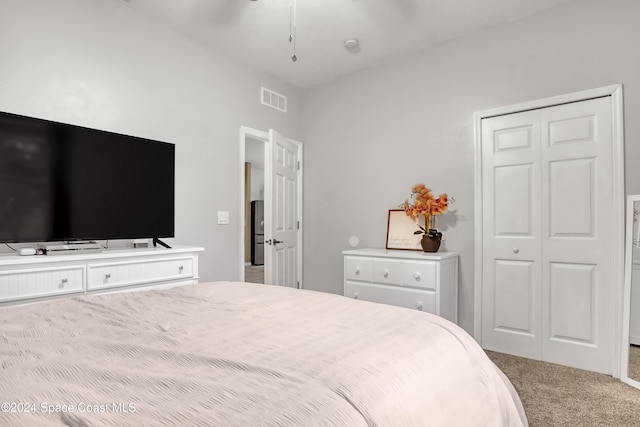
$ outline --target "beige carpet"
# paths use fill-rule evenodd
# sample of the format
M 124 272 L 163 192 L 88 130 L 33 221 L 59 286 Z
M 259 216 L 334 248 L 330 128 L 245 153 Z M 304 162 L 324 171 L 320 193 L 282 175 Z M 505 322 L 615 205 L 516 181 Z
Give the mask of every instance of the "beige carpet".
M 488 356 L 508 377 L 520 395 L 531 426 L 601 426 L 605 427 L 640 426 L 640 390 L 631 387 L 610 376 L 494 352 L 487 351 Z

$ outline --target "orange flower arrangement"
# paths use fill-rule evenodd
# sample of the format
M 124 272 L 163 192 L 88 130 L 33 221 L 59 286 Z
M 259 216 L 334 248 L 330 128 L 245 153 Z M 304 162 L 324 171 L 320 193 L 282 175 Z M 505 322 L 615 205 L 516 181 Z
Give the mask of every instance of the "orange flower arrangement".
M 413 186 L 410 197 L 411 201 L 405 200 L 401 206 L 404 210 L 406 214 L 415 220 L 422 214 L 425 218 L 425 226 L 418 224 L 419 229 L 413 234 L 425 234 L 431 237 L 440 234 L 435 228 L 435 217 L 448 212 L 448 205 L 454 200 L 445 193 L 441 194 L 438 198 L 435 198 L 431 189 L 427 188 L 424 184 L 418 184 Z

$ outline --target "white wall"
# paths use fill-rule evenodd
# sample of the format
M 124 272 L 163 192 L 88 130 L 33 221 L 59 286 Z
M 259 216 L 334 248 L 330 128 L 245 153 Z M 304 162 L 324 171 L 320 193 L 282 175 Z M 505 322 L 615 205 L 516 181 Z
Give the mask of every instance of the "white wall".
M 239 126 L 244 125 L 263 130 L 273 127 L 288 136 L 300 139 L 299 122 L 300 91 L 264 73 L 213 53 L 200 44 L 189 41 L 156 21 L 142 17 L 124 4 L 114 0 L 0 0 L 0 110 L 175 143 L 176 147 L 176 239 L 168 239 L 169 243 L 205 246 L 200 263 L 201 280 L 237 280 L 239 276 L 240 213 Z M 260 105 L 260 85 L 288 96 L 289 113 L 285 114 Z M 216 225 L 216 210 L 230 211 L 231 224 L 227 226 Z
M 450 42 L 398 61 L 352 74 L 306 91 L 303 98 L 303 139 L 305 143 L 304 256 L 304 284 L 306 288 L 337 293 L 342 293 L 342 250 L 348 249 L 348 237 L 353 234 L 360 237 L 360 247 L 385 247 L 387 210 L 396 206 L 406 198 L 413 184 L 423 182 L 437 193 L 446 192 L 457 199 L 444 227 L 445 250 L 459 251 L 461 255 L 459 308 L 461 325 L 471 333 L 473 329 L 474 254 L 474 140 L 472 115 L 476 111 L 618 83 L 624 83 L 627 193 L 640 193 L 640 168 L 633 165 L 640 157 L 640 58 L 638 54 L 640 2 L 636 0 L 584 0 Z

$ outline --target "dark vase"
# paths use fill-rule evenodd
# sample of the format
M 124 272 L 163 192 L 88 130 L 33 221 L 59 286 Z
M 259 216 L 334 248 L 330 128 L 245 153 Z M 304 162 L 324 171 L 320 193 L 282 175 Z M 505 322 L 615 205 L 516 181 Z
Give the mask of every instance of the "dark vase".
M 428 235 L 424 234 L 421 240 L 421 245 L 424 252 L 438 252 L 441 242 L 441 235 L 438 235 L 430 237 Z

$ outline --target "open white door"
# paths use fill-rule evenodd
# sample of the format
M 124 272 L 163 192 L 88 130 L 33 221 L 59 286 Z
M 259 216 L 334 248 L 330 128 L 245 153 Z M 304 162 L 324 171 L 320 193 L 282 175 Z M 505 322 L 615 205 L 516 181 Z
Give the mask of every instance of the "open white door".
M 265 185 L 265 269 L 265 284 L 269 284 L 296 288 L 300 288 L 300 276 L 299 265 L 301 261 L 300 250 L 300 214 L 301 206 L 299 198 L 301 143 L 287 139 L 272 129 L 269 132 L 268 156 Z

